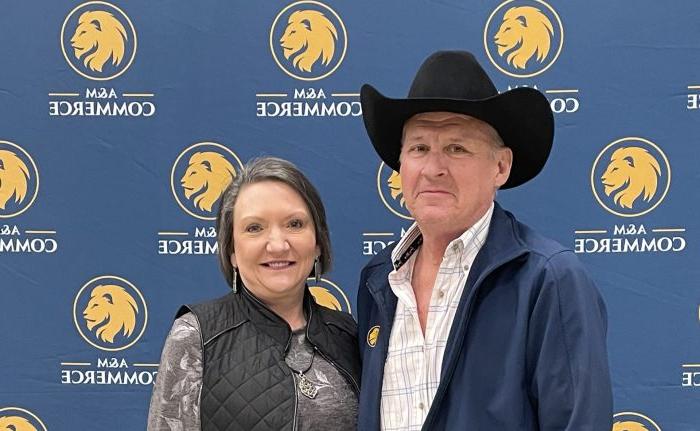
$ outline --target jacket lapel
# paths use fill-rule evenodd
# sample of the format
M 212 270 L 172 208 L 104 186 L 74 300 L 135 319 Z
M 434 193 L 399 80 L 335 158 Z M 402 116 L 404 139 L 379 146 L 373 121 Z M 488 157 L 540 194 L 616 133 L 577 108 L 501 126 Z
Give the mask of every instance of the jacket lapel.
M 387 254 L 384 260 L 375 267 L 367 277 L 366 286 L 376 305 L 369 314 L 368 328 L 379 326 L 379 333 L 374 347 L 364 347 L 366 352 L 363 362 L 363 371 L 372 377 L 372 383 L 362 387 L 362 397 L 367 406 L 366 412 L 367 416 L 365 424 L 371 426 L 367 429 L 380 429 L 380 407 L 384 368 L 388 350 L 390 335 L 397 304 L 397 299 L 389 285 L 388 276 L 393 269 L 390 254 Z M 359 334 L 360 338 L 369 334 Z
M 452 376 L 461 356 L 464 341 L 473 306 L 476 300 L 480 286 L 485 278 L 497 268 L 528 252 L 515 233 L 515 222 L 511 215 L 502 209 L 496 202 L 494 209 L 486 241 L 475 258 L 469 273 L 463 293 L 458 306 L 448 339 L 442 365 L 440 382 L 429 413 L 423 426 L 424 430 L 430 429 L 432 421 L 434 420 L 442 400 L 450 383 Z

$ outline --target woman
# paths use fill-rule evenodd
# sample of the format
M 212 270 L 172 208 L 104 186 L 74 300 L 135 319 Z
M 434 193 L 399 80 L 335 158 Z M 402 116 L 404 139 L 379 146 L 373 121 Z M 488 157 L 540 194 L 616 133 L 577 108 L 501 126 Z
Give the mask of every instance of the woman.
M 147 430 L 257 430 L 356 429 L 356 421 L 359 372 L 355 322 L 349 314 L 327 309 L 316 304 L 304 283 L 311 273 L 317 278 L 329 269 L 331 263 L 330 242 L 324 209 L 317 191 L 295 166 L 281 159 L 263 158 L 249 162 L 223 193 L 217 219 L 219 259 L 222 271 L 232 290 L 228 295 L 202 304 L 182 307 L 166 341 L 150 406 Z

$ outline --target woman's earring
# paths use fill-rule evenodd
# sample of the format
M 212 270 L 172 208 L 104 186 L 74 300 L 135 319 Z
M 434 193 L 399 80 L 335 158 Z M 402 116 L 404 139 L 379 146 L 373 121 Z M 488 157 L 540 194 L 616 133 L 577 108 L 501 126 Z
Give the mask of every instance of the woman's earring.
M 320 282 L 321 274 L 320 264 L 319 257 L 316 257 L 314 263 L 314 272 L 315 282 L 318 283 Z
M 237 293 L 238 291 L 237 279 L 238 277 L 237 269 L 236 267 L 232 267 L 232 276 L 231 287 L 233 291 L 233 293 Z

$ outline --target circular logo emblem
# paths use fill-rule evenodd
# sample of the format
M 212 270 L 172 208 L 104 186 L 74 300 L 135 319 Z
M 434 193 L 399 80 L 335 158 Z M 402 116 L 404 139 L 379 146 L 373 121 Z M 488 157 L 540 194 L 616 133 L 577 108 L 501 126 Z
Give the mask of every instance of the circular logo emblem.
M 70 12 L 64 21 L 61 31 L 61 46 L 64 57 L 73 70 L 82 76 L 91 80 L 104 81 L 118 77 L 129 68 L 135 57 L 137 46 L 137 38 L 135 28 L 127 15 L 119 8 L 109 3 L 101 1 L 91 1 L 79 5 Z
M 379 167 L 377 175 L 377 188 L 379 196 L 386 207 L 394 214 L 404 219 L 413 220 L 406 206 L 405 200 L 402 189 L 402 184 L 400 174 L 387 166 L 382 162 Z
M 210 142 L 201 142 L 193 145 L 184 150 L 176 159 L 171 172 L 171 190 L 179 206 L 188 214 L 201 220 L 215 220 L 217 208 L 216 204 L 226 188 L 236 176 L 238 171 L 242 168 L 242 163 L 235 153 L 221 144 Z
M 371 348 L 375 347 L 378 339 L 380 327 L 381 326 L 377 325 L 372 327 L 371 327 L 367 334 L 367 340 L 366 338 L 367 343 Z
M 344 25 L 338 14 L 334 10 L 322 3 L 310 0 L 305 0 L 293 3 L 284 8 L 276 17 L 270 29 L 270 48 L 274 59 L 278 66 L 288 75 L 299 80 L 310 81 L 320 80 L 330 75 L 339 67 L 343 60 L 347 49 L 347 33 Z
M 4 408 L 0 408 L 0 430 L 25 431 L 47 431 L 47 429 L 43 422 L 34 414 L 28 410 L 16 407 L 6 407 Z
M 627 137 L 615 141 L 606 146 L 597 157 L 593 164 L 590 181 L 594 196 L 600 205 L 610 212 L 621 217 L 635 217 L 648 213 L 658 206 L 664 198 L 669 190 L 671 179 L 671 169 L 667 158 L 660 148 L 649 140 L 637 137 Z
M 21 147 L 8 141 L 0 141 L 0 218 L 11 218 L 24 212 L 32 205 L 38 193 L 39 183 L 39 176 L 37 167 L 31 156 Z
M 519 78 L 527 78 L 541 74 L 550 67 L 557 59 L 563 46 L 564 35 L 562 23 L 556 11 L 548 4 L 541 0 L 507 0 L 499 5 L 491 14 L 488 19 L 484 30 L 484 46 L 488 57 L 495 67 L 506 75 Z
M 94 347 L 106 351 L 119 351 L 129 348 L 139 340 L 143 334 L 147 325 L 148 315 L 146 303 L 142 294 L 133 284 L 121 277 L 107 275 L 94 278 L 83 285 L 76 296 L 73 307 L 73 317 L 76 328 L 84 340 Z
M 662 431 L 660 427 L 651 419 L 643 414 L 632 412 L 622 412 L 614 415 L 614 421 L 612 431 Z
M 317 284 L 314 278 L 308 278 L 307 282 L 309 289 L 317 304 L 324 306 L 330 309 L 351 313 L 351 308 L 349 300 L 341 288 L 329 280 L 321 278 Z

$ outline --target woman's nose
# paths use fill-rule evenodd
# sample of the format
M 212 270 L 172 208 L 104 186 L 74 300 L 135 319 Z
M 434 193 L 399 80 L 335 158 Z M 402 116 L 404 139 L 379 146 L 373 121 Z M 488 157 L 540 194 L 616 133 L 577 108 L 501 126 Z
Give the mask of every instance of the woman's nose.
M 278 229 L 273 229 L 268 237 L 267 244 L 267 252 L 278 252 L 285 251 L 289 249 L 289 244 L 287 240 L 286 236 L 282 230 Z

